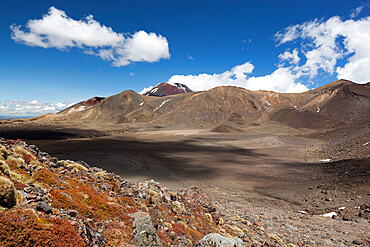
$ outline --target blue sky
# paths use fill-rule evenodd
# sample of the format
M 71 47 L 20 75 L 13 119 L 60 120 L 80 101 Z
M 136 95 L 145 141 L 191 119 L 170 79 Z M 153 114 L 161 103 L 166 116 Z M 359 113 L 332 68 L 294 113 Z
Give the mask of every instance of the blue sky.
M 345 40 L 353 35 L 348 30 L 360 28 L 362 33 L 369 33 L 370 14 L 369 1 L 344 0 L 276 1 L 95 1 L 37 1 L 6 0 L 1 2 L 0 15 L 0 45 L 2 49 L 0 61 L 0 115 L 31 114 L 23 111 L 15 112 L 14 107 L 20 108 L 32 101 L 37 110 L 34 114 L 45 113 L 45 106 L 62 102 L 74 103 L 95 96 L 108 96 L 129 89 L 139 92 L 144 88 L 163 82 L 181 82 L 196 90 L 201 90 L 220 85 L 230 85 L 243 86 L 249 89 L 264 89 L 285 92 L 303 91 L 326 84 L 342 76 L 363 83 L 370 80 L 361 68 L 367 66 L 370 49 L 360 48 L 356 41 Z M 65 16 L 61 18 L 70 22 L 88 23 L 86 16 L 91 15 L 94 23 L 109 33 L 108 41 L 97 39 L 95 44 L 68 33 L 69 29 L 48 23 L 46 32 L 43 18 L 53 6 L 55 10 L 50 16 L 57 16 L 64 10 Z M 28 20 L 39 20 L 37 29 L 43 36 L 42 43 L 30 39 L 32 32 L 27 24 Z M 330 50 L 330 38 L 324 39 L 314 35 L 323 30 L 337 32 L 334 41 L 338 44 L 334 50 Z M 50 41 L 53 34 L 64 37 L 62 41 Z M 140 50 L 142 41 L 154 49 Z M 328 54 L 318 59 L 306 54 Z M 109 58 L 102 56 L 102 49 L 110 54 Z M 123 44 L 123 39 L 133 41 L 131 45 Z M 343 28 L 338 31 L 334 31 L 338 25 Z M 126 50 L 122 54 L 117 47 Z M 103 35 L 98 32 L 94 39 Z M 74 45 L 65 45 L 71 40 Z M 144 31 L 139 39 L 139 31 Z M 149 33 L 153 33 L 149 41 Z

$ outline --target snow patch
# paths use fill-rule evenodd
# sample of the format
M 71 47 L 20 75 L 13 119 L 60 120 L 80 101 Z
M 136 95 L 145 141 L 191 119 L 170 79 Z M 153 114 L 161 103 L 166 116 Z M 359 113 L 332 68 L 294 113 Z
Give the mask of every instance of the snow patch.
M 346 209 L 346 206 L 341 206 L 343 207 L 338 207 L 339 210 L 343 210 Z
M 159 88 L 155 88 L 151 90 L 150 93 L 155 93 L 158 89 Z
M 367 142 L 362 145 L 365 146 L 369 144 L 370 144 L 370 142 Z
M 330 162 L 332 160 L 330 159 L 323 159 L 319 161 L 323 162 Z
M 317 113 L 319 113 L 320 112 L 320 108 L 318 106 L 317 108 Z
M 67 114 L 75 112 L 77 110 L 75 108 L 71 108 L 67 113 Z
M 141 106 L 145 103 L 143 102 L 141 102 L 140 105 Z
M 320 216 L 327 217 L 333 218 L 331 217 L 336 216 L 337 216 L 337 213 L 335 212 L 329 212 L 331 213 L 327 213 Z
M 271 106 L 271 104 L 267 101 L 264 102 L 269 106 Z
M 85 106 L 81 106 L 75 110 L 77 111 L 77 112 L 85 110 L 87 108 Z
M 181 84 L 176 84 L 175 86 L 179 88 L 184 92 L 187 92 L 187 89 Z
M 169 99 L 167 100 L 166 100 L 159 105 L 158 107 L 153 110 L 153 112 L 154 112 L 160 108 L 166 103 L 171 100 L 173 99 Z
M 307 213 L 306 211 L 298 211 L 298 213 L 304 214 L 308 214 Z
M 145 88 L 138 94 L 143 94 L 141 95 L 145 94 L 150 91 L 155 87 L 151 86 L 147 88 Z

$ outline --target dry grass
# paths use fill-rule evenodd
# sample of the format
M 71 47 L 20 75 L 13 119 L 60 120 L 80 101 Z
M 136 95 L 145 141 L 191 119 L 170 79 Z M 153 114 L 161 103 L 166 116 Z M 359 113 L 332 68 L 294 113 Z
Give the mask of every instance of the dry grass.
M 14 185 L 8 178 L 1 176 L 0 177 L 0 206 L 10 208 L 16 205 L 17 200 L 16 199 L 16 193 Z

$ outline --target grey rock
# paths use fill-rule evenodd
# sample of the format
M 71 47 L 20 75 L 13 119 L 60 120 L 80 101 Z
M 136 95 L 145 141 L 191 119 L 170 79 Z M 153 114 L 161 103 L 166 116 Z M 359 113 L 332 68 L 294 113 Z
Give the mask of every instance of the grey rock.
M 80 218 L 80 215 L 78 211 L 74 210 L 67 210 L 67 212 L 66 213 L 70 216 L 76 218 Z
M 161 241 L 154 227 L 153 226 L 150 215 L 147 213 L 142 212 L 138 212 L 130 215 L 134 218 L 133 225 L 135 229 L 134 229 L 132 237 L 134 242 L 136 246 L 152 246 L 150 247 L 159 246 L 163 246 Z
M 353 239 L 352 244 L 356 245 L 360 245 L 363 243 L 359 240 L 354 240 Z
M 216 247 L 243 247 L 245 246 L 242 240 L 238 238 L 235 239 L 229 238 L 224 237 L 217 233 L 212 233 L 205 236 L 199 241 L 198 246 L 201 247 L 205 247 L 209 246 Z
M 42 201 L 43 202 L 38 202 L 36 206 L 36 210 L 44 212 L 48 214 L 52 213 L 52 207 L 48 204 L 46 202 Z

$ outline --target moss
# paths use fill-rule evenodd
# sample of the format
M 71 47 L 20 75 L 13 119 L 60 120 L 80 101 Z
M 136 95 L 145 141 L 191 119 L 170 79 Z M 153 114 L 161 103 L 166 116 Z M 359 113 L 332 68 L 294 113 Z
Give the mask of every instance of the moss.
M 21 167 L 21 168 L 25 166 L 25 162 L 22 158 L 18 157 L 8 156 L 7 161 L 6 161 L 8 165 L 13 164 L 14 166 L 15 167 L 11 169 L 17 169 L 15 168 Z
M 85 241 L 79 236 L 78 232 L 67 220 L 38 218 L 34 215 L 36 214 L 30 210 L 13 209 L 9 211 L 0 212 L 0 236 L 0 246 L 72 246 L 86 246 Z
M 186 229 L 188 234 L 189 234 L 191 238 L 194 242 L 198 242 L 200 240 L 204 237 L 204 234 L 202 234 L 198 231 L 190 227 L 189 227 Z
M 42 168 L 33 174 L 33 178 L 37 181 L 48 185 L 51 186 L 63 186 L 63 184 L 61 180 L 58 175 L 44 168 Z
M 159 230 L 161 231 L 157 231 L 157 233 L 159 237 L 162 241 L 165 246 L 173 246 L 173 240 L 170 239 L 164 230 Z
M 187 231 L 186 230 L 184 225 L 182 224 L 176 223 L 172 223 L 172 226 L 171 231 L 173 231 L 176 235 L 177 236 L 184 235 L 188 235 Z
M 68 178 L 67 181 L 70 186 L 64 190 L 60 190 L 56 189 L 51 192 L 51 194 L 53 197 L 54 206 L 60 208 L 64 208 L 73 209 L 79 211 L 82 216 L 89 217 L 93 217 L 97 219 L 113 219 L 117 217 L 121 219 L 129 218 L 125 214 L 125 210 L 116 204 L 112 204 L 108 203 L 108 193 L 105 192 L 101 193 L 90 187 L 84 183 L 76 179 Z

